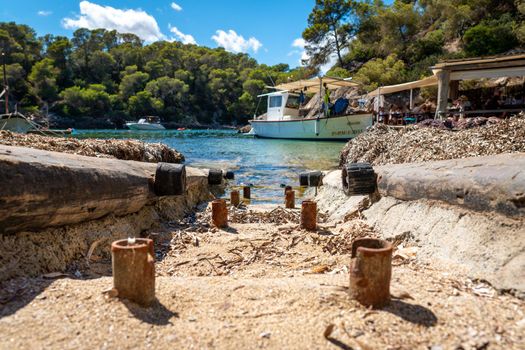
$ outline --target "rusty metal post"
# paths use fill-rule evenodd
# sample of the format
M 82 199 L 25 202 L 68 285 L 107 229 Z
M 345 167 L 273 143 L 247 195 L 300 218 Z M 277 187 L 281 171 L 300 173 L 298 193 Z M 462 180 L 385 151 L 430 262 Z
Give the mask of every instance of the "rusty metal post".
M 351 297 L 366 306 L 371 306 L 377 308 L 387 305 L 390 301 L 390 284 L 392 269 L 391 265 L 393 249 L 391 243 L 383 240 L 372 238 L 361 238 L 354 241 L 352 245 L 352 251 L 350 269 L 350 293 Z
M 244 186 L 243 189 L 243 198 L 248 199 L 252 198 L 251 197 L 251 188 L 248 186 Z
M 232 190 L 230 194 L 230 201 L 231 205 L 235 206 L 235 207 L 239 206 L 240 202 L 240 194 L 238 190 Z
M 118 297 L 124 298 L 147 307 L 155 300 L 155 272 L 154 263 L 155 259 L 153 243 L 152 239 L 134 238 L 115 241 L 111 245 L 113 279 L 114 287 L 118 292 Z
M 217 227 L 219 228 L 223 228 L 228 226 L 228 212 L 226 204 L 226 201 L 223 199 L 217 199 L 212 201 L 212 224 Z
M 317 205 L 315 201 L 310 200 L 306 200 L 302 202 L 301 219 L 301 228 L 311 231 L 315 231 L 317 227 Z
M 285 194 L 289 191 L 293 190 L 292 186 L 287 185 L 286 187 L 285 185 L 284 194 Z
M 286 192 L 285 193 L 285 207 L 287 208 L 291 208 L 291 209 L 295 208 L 295 191 L 291 190 L 290 190 Z

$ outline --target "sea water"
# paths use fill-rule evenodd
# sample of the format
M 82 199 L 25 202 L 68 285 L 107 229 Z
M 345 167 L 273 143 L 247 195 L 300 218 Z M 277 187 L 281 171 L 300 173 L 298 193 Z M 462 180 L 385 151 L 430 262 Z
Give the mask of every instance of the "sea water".
M 135 139 L 151 143 L 163 143 L 182 153 L 185 157 L 185 165 L 202 168 L 214 168 L 232 170 L 235 174 L 235 180 L 229 182 L 229 186 L 233 188 L 239 186 L 253 184 L 251 203 L 281 203 L 283 199 L 283 185 L 290 185 L 294 187 L 299 186 L 299 174 L 303 171 L 336 169 L 338 165 L 340 152 L 345 143 L 340 142 L 280 140 L 274 139 L 259 139 L 229 130 L 186 130 L 182 131 L 172 130 L 150 131 L 128 130 L 78 130 L 74 136 L 78 138 L 123 139 Z M 296 191 L 299 202 L 303 191 Z

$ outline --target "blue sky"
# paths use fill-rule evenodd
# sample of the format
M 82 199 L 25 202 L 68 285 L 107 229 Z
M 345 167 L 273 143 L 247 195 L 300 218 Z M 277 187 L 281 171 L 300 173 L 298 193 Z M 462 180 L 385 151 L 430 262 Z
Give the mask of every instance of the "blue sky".
M 263 1 L 243 0 L 178 0 L 174 1 L 164 0 L 139 1 L 135 0 L 54 0 L 5 0 L 0 9 L 0 21 L 13 21 L 33 27 L 40 36 L 48 33 L 70 37 L 77 27 L 102 27 L 135 33 L 148 41 L 161 40 L 177 40 L 212 47 L 222 46 L 233 52 L 246 52 L 259 61 L 266 64 L 287 63 L 292 67 L 298 66 L 302 53 L 300 37 L 307 23 L 307 17 L 314 5 L 314 0 L 267 0 Z

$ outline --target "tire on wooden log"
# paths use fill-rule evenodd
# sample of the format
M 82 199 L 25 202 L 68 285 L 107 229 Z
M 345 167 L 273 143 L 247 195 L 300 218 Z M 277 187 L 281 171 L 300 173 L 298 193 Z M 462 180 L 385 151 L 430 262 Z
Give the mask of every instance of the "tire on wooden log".
M 342 170 L 342 183 L 344 192 L 348 195 L 362 195 L 374 193 L 377 187 L 377 176 L 372 167 L 369 163 L 349 163 L 344 166 Z
M 185 194 L 186 190 L 186 172 L 185 165 L 181 164 L 165 163 L 158 163 L 155 176 L 154 189 L 156 195 L 160 196 L 177 195 L 181 195 Z
M 209 170 L 208 179 L 208 184 L 211 185 L 218 185 L 222 184 L 222 180 L 223 174 L 222 170 L 218 169 L 211 169 Z
M 226 171 L 224 175 L 224 178 L 228 180 L 234 180 L 235 176 L 233 171 Z

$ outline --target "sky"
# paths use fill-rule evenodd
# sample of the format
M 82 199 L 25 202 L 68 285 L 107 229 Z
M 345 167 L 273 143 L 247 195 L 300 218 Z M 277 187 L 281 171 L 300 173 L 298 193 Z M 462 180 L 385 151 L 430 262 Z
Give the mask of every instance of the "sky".
M 98 28 L 115 29 L 121 32 L 132 32 L 148 42 L 160 40 L 175 40 L 214 48 L 220 46 L 231 52 L 246 52 L 260 63 L 271 65 L 279 63 L 288 63 L 292 68 L 299 65 L 304 53 L 304 42 L 301 38 L 302 31 L 306 28 L 308 16 L 314 6 L 315 0 L 178 0 L 174 1 L 164 0 L 139 1 L 135 0 L 5 0 L 0 8 L 0 22 L 11 21 L 31 26 L 39 36 L 46 34 L 62 35 L 70 37 L 75 30 L 82 27 L 93 29 Z

